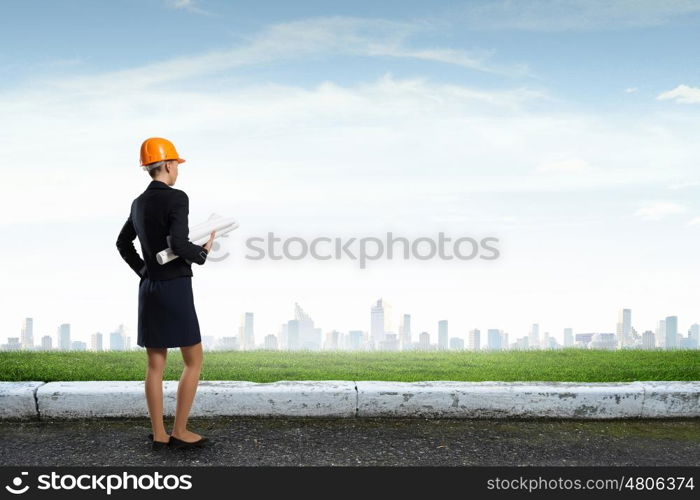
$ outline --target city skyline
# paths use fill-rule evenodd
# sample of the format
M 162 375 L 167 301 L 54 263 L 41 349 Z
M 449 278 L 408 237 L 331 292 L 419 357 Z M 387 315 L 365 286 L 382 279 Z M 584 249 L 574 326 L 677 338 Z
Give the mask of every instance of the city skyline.
M 231 316 L 257 310 L 255 329 L 274 334 L 292 302 L 303 304 L 318 324 L 348 331 L 360 328 L 368 297 L 383 296 L 413 315 L 415 331 L 435 330 L 434 321 L 448 317 L 450 332 L 465 332 L 478 325 L 518 332 L 538 318 L 553 335 L 574 324 L 578 331 L 616 332 L 614 304 L 629 304 L 652 331 L 665 310 L 684 318 L 696 317 L 699 289 L 700 179 L 696 166 L 700 154 L 698 100 L 700 89 L 693 48 L 700 44 L 700 10 L 684 2 L 626 6 L 564 1 L 556 10 L 541 2 L 402 2 L 398 5 L 363 1 L 289 8 L 289 2 L 272 2 L 270 10 L 243 3 L 205 0 L 207 16 L 164 1 L 108 3 L 73 0 L 80 17 L 57 2 L 14 1 L 0 19 L 0 40 L 23 49 L 6 53 L 0 86 L 3 181 L 0 186 L 1 231 L 24 243 L 21 253 L 9 245 L 0 249 L 4 262 L 0 332 L 16 332 L 20 314 L 43 319 L 38 328 L 70 321 L 86 342 L 92 329 L 136 324 L 138 278 L 124 263 L 113 245 L 133 201 L 151 180 L 138 164 L 139 146 L 146 137 L 166 136 L 186 159 L 175 187 L 188 193 L 192 226 L 214 213 L 234 217 L 241 226 L 222 242 L 232 256 L 194 268 L 194 297 L 203 332 L 231 333 Z M 411 239 L 439 234 L 498 238 L 500 257 L 495 261 L 381 260 L 359 269 L 356 261 L 249 261 L 240 256 L 246 240 L 272 233 L 288 238 L 381 236 L 390 232 Z M 148 52 L 140 47 L 143 35 L 162 22 L 179 32 L 177 37 L 151 37 Z M 99 157 L 102 168 L 88 167 Z
M 282 350 L 366 350 L 389 351 L 414 350 L 469 350 L 552 349 L 574 347 L 610 349 L 627 348 L 650 349 L 700 349 L 700 325 L 695 322 L 689 325 L 686 336 L 678 328 L 678 316 L 667 316 L 659 321 L 654 329 L 636 329 L 633 324 L 632 308 L 619 309 L 615 332 L 578 332 L 572 327 L 564 328 L 560 336 L 541 327 L 540 323 L 532 323 L 526 332 L 520 335 L 497 328 L 476 328 L 450 336 L 449 319 L 436 320 L 436 330 L 416 331 L 411 330 L 411 313 L 402 313 L 396 331 L 388 313 L 393 308 L 381 297 L 370 308 L 368 329 L 343 332 L 334 329 L 323 331 L 298 303 L 294 303 L 294 317 L 281 324 L 277 332 L 260 332 L 256 340 L 254 322 L 255 312 L 246 312 L 241 315 L 237 334 L 216 336 L 202 333 L 202 341 L 206 349 L 255 350 L 259 349 Z M 34 317 L 27 317 L 22 320 L 19 337 L 7 336 L 7 343 L 1 345 L 3 350 L 131 350 L 136 347 L 128 328 L 121 324 L 106 337 L 102 332 L 91 333 L 88 340 L 71 339 L 71 326 L 69 322 L 59 325 L 56 332 L 56 349 L 51 335 L 42 335 L 39 343 L 35 343 Z

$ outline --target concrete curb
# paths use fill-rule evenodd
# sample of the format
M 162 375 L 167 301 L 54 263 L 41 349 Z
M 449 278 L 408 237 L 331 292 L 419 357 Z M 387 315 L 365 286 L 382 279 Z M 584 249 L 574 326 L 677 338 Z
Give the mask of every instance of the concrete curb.
M 372 381 L 283 381 L 265 384 L 236 381 L 201 381 L 191 415 L 200 417 L 237 416 L 333 417 L 528 418 L 610 419 L 617 418 L 700 418 L 700 381 L 682 382 L 581 383 L 571 382 L 456 382 L 442 381 L 413 383 Z M 0 419 L 134 417 L 147 417 L 143 381 L 89 381 L 85 382 L 0 382 Z M 170 417 L 174 414 L 177 381 L 165 381 L 164 386 L 164 413 Z
M 38 418 L 38 410 L 35 397 L 37 389 L 45 382 L 37 381 L 28 381 L 26 382 L 0 382 L 0 419 L 6 419 L 10 418 L 19 419 Z
M 191 412 L 191 416 L 308 416 L 349 417 L 355 415 L 356 405 L 355 383 L 347 381 L 321 381 L 278 382 L 265 384 L 237 381 L 200 381 L 194 405 Z M 89 381 L 85 382 L 52 382 L 39 387 L 37 397 L 41 418 L 128 417 L 148 417 L 145 402 L 143 381 Z M 170 416 L 174 415 L 178 381 L 164 381 L 164 414 Z

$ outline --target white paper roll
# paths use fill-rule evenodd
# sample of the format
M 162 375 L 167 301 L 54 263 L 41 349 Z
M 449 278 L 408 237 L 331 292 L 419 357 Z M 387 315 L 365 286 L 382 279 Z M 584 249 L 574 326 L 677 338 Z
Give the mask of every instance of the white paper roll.
M 229 233 L 239 227 L 238 223 L 232 218 L 227 218 L 214 214 L 207 220 L 190 228 L 189 239 L 193 244 L 202 245 L 207 242 L 212 231 L 216 231 L 215 239 Z M 169 247 L 164 250 L 159 252 L 156 256 L 158 263 L 163 265 L 179 257 Z M 168 235 L 167 240 L 169 246 L 170 244 L 170 238 Z

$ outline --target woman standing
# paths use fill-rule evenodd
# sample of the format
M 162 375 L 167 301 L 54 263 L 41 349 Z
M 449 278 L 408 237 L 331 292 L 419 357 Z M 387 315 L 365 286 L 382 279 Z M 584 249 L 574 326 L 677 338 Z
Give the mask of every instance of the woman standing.
M 162 138 L 148 138 L 141 146 L 141 166 L 149 173 L 152 180 L 145 191 L 132 202 L 130 214 L 120 232 L 116 244 L 121 256 L 140 277 L 138 304 L 138 345 L 147 349 L 148 367 L 145 382 L 145 392 L 153 432 L 149 437 L 153 443 L 153 449 L 200 447 L 209 440 L 187 429 L 187 420 L 197 389 L 203 356 L 199 326 L 193 300 L 191 262 L 203 265 L 212 246 L 215 233 L 211 232 L 210 239 L 203 247 L 190 242 L 188 224 L 189 203 L 187 195 L 183 191 L 172 188 L 177 178 L 179 164 L 184 162 L 171 142 Z M 185 366 L 178 385 L 175 418 L 172 434 L 168 435 L 163 423 L 163 398 L 162 379 L 169 347 L 180 347 Z M 156 254 L 169 246 L 180 257 L 161 266 L 157 261 Z M 142 251 L 143 260 L 137 252 L 132 242 L 138 236 Z

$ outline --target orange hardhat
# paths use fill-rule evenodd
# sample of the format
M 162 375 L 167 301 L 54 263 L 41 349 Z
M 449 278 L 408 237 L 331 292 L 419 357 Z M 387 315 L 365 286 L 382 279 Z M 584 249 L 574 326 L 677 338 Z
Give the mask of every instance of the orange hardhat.
M 180 158 L 172 142 L 163 138 L 153 137 L 147 139 L 142 143 L 140 151 L 140 161 L 142 166 L 144 166 L 155 162 L 167 160 L 177 160 L 179 164 L 185 162 L 185 160 Z

